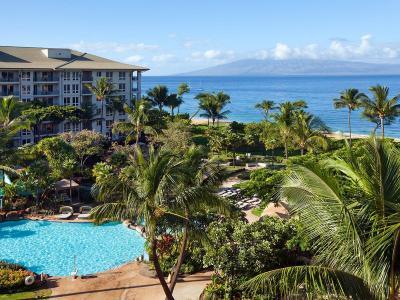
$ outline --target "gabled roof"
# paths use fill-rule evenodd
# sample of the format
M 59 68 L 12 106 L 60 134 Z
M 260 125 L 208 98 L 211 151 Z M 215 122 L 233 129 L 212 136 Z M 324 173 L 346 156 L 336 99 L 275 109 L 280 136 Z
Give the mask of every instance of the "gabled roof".
M 75 50 L 71 50 L 71 58 L 48 58 L 42 50 L 49 48 L 27 47 L 0 46 L 0 69 L 38 69 L 55 70 L 74 69 L 107 70 L 122 70 L 145 71 L 150 70 L 147 68 L 118 62 L 101 57 L 92 54 L 84 53 Z

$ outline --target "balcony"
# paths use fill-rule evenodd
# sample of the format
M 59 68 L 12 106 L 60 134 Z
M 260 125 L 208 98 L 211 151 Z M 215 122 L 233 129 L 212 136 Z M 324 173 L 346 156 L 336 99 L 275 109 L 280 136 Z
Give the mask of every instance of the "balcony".
M 59 91 L 57 90 L 50 91 L 44 90 L 40 90 L 38 91 L 34 91 L 34 96 L 55 96 L 59 95 Z
M 18 98 L 19 94 L 20 96 L 19 91 L 4 91 L 0 90 L 0 97 L 9 96 L 17 96 Z
M 92 82 L 93 80 L 92 72 L 85 72 L 85 70 L 82 74 L 82 82 Z
M 19 78 L 17 77 L 0 77 L 0 83 L 17 83 L 19 82 Z
M 81 94 L 84 95 L 91 95 L 92 93 L 91 92 L 87 87 L 83 86 L 81 90 Z
M 35 74 L 34 74 L 34 82 L 58 82 L 59 80 L 59 76 L 54 74 L 43 75 Z

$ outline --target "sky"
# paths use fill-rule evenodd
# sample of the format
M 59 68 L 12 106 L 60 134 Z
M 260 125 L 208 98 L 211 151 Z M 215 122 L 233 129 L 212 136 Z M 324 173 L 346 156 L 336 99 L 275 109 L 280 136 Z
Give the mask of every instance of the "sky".
M 170 75 L 204 68 L 241 59 L 253 58 L 260 59 L 287 59 L 298 58 L 331 59 L 361 61 L 381 63 L 400 63 L 400 21 L 398 15 L 400 8 L 400 0 L 249 0 L 245 1 L 229 0 L 141 0 L 50 0 L 1 0 L 1 18 L 0 45 L 51 47 L 66 47 L 95 54 L 123 62 L 150 67 L 149 75 Z

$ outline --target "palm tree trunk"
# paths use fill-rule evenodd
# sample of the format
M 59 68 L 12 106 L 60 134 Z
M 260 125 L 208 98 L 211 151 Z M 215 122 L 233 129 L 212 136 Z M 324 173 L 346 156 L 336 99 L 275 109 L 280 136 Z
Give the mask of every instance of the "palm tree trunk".
M 288 159 L 288 144 L 286 139 L 285 138 L 284 146 L 285 150 L 284 148 L 285 154 L 285 158 Z
M 167 300 L 174 300 L 172 293 L 169 289 L 169 288 L 166 282 L 159 263 L 157 252 L 157 241 L 154 237 L 151 244 L 151 246 L 153 262 L 157 275 L 157 276 L 164 291 Z
M 183 263 L 186 253 L 186 249 L 188 237 L 188 228 L 189 222 L 188 218 L 189 218 L 187 211 L 186 210 L 185 215 L 186 219 L 184 223 L 184 228 L 181 246 L 180 253 L 177 262 L 173 271 L 173 275 L 172 275 L 170 284 L 169 288 L 172 294 L 175 287 L 179 273 L 181 267 Z
M 382 117 L 380 118 L 381 122 L 381 129 L 382 139 L 384 139 L 384 118 Z
M 300 150 L 301 152 L 301 156 L 305 155 L 304 154 L 304 148 L 302 145 Z
M 349 144 L 351 148 L 352 145 L 352 139 L 351 124 L 351 109 L 349 109 L 348 114 L 348 120 L 349 136 Z
M 70 198 L 72 203 L 72 178 L 71 176 L 69 182 L 70 180 L 70 188 L 69 186 L 70 190 Z
M 101 120 L 100 133 L 103 134 L 103 121 L 104 117 L 103 102 L 104 102 L 102 98 L 101 103 Z

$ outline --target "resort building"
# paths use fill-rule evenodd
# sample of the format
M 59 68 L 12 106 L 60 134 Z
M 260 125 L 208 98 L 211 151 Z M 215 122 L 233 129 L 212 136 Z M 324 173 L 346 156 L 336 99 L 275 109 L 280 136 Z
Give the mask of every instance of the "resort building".
M 121 63 L 90 54 L 63 48 L 47 48 L 0 46 L 0 97 L 12 95 L 17 97 L 24 102 L 39 101 L 46 105 L 69 105 L 79 107 L 88 107 L 84 105 L 91 104 L 93 108 L 92 119 L 84 124 L 65 121 L 57 124 L 50 122 L 43 122 L 35 134 L 36 139 L 69 131 L 78 131 L 82 129 L 90 129 L 100 132 L 100 128 L 103 127 L 103 134 L 112 137 L 111 129 L 113 121 L 126 121 L 126 114 L 121 110 L 115 114 L 110 109 L 106 109 L 106 103 L 104 103 L 104 120 L 101 119 L 101 107 L 100 103 L 87 87 L 87 84 L 94 84 L 100 77 L 105 77 L 112 82 L 116 91 L 115 95 L 127 101 L 135 97 L 141 98 L 141 74 L 148 68 Z M 33 132 L 24 130 L 13 140 L 16 146 L 34 142 Z

